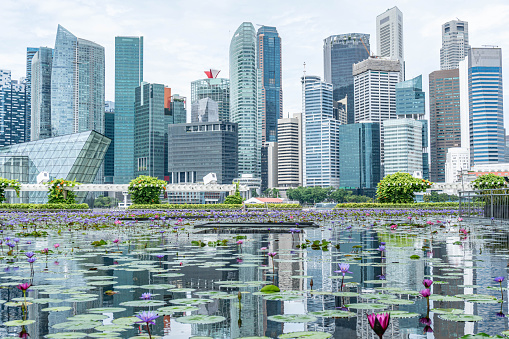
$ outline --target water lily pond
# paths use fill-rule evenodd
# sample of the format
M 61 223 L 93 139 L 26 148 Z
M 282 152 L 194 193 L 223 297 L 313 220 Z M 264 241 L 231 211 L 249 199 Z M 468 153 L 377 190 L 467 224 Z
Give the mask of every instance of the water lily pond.
M 367 314 L 388 312 L 391 317 L 383 338 L 467 338 L 504 337 L 508 330 L 507 268 L 509 260 L 509 224 L 497 220 L 481 219 L 462 220 L 454 210 L 365 210 L 224 212 L 202 211 L 157 212 L 141 211 L 97 213 L 87 212 L 0 212 L 0 338 L 317 338 L 378 338 L 368 322 Z

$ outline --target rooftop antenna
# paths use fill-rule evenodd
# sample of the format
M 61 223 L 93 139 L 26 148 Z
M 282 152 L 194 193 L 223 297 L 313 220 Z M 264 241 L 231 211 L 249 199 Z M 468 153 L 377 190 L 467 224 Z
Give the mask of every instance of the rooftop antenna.
M 306 62 L 304 62 L 303 65 L 303 72 L 304 78 L 306 75 L 306 71 L 305 66 L 306 68 Z

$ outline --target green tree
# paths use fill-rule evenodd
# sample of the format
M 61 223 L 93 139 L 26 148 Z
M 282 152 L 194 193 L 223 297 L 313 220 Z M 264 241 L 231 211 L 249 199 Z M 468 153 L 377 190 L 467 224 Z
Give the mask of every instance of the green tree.
M 166 182 L 155 177 L 147 176 L 142 175 L 132 180 L 129 185 L 128 191 L 131 196 L 131 198 L 135 204 L 160 204 L 160 197 L 161 193 L 165 191 L 167 183 Z
M 80 184 L 75 181 L 66 180 L 62 179 L 55 179 L 46 183 L 49 187 L 48 196 L 48 203 L 53 204 L 57 204 L 61 203 L 66 204 L 76 204 L 76 195 L 73 191 L 65 189 L 68 187 L 73 187 Z
M 431 182 L 423 179 L 414 178 L 414 177 L 407 173 L 398 172 L 387 176 L 377 184 L 377 198 L 380 203 L 410 203 L 414 202 L 415 192 L 424 192 L 431 186 Z
M 472 182 L 472 184 L 474 188 L 479 190 L 488 189 L 496 189 L 505 187 L 506 183 L 504 178 L 491 173 L 489 173 L 480 176 Z
M 239 185 L 240 184 L 236 183 L 236 189 L 234 194 L 233 195 L 229 195 L 225 198 L 224 203 L 225 204 L 242 204 L 242 203 L 244 199 L 241 197 L 239 189 Z
M 0 203 L 1 203 L 7 200 L 5 196 L 5 190 L 6 188 L 10 188 L 14 189 L 19 198 L 21 185 L 16 179 L 10 180 L 11 179 L 0 178 Z

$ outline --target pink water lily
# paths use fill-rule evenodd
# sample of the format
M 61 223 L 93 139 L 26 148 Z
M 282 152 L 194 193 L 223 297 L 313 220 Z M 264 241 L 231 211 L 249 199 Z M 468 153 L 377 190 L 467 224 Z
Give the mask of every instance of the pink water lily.
M 369 323 L 374 332 L 382 339 L 383 335 L 387 329 L 390 322 L 390 313 L 382 313 L 380 314 L 369 314 L 367 315 Z

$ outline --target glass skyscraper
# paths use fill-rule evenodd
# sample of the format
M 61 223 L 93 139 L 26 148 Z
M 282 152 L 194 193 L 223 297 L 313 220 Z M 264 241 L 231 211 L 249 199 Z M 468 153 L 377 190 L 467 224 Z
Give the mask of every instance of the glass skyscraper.
M 354 33 L 346 34 L 334 35 L 324 39 L 324 44 L 323 48 L 324 56 L 324 81 L 333 84 L 333 99 L 336 101 L 342 100 L 346 98 L 346 111 L 347 123 L 351 124 L 355 122 L 354 91 L 354 80 L 352 70 L 353 64 L 363 61 L 369 57 L 370 43 L 370 34 Z
M 219 121 L 227 122 L 230 121 L 230 80 L 225 78 L 214 78 L 211 72 L 206 73 L 211 77 L 206 79 L 202 79 L 191 82 L 191 104 L 193 104 L 199 100 L 210 98 L 218 104 Z
M 262 145 L 266 142 L 273 142 L 277 141 L 277 127 L 278 119 L 282 118 L 283 103 L 282 96 L 282 82 L 281 39 L 275 27 L 261 26 L 257 32 L 258 46 L 257 61 L 261 74 L 262 79 L 261 86 L 261 93 L 262 97 L 260 97 L 262 121 Z
M 26 85 L 20 81 L 14 80 L 11 79 L 11 72 L 7 70 L 0 70 L 0 146 L 6 146 L 25 142 L 27 138 L 25 125 L 26 121 Z
M 140 85 L 143 80 L 143 37 L 124 37 L 115 37 L 115 131 L 114 136 L 115 144 L 123 146 L 121 147 L 116 147 L 114 153 L 115 164 L 114 183 L 121 184 L 129 183 L 135 176 L 134 142 L 135 128 L 134 122 L 135 118 L 134 104 L 135 100 L 135 89 Z
M 31 102 L 31 136 L 30 140 L 34 141 L 51 137 L 51 77 L 52 69 L 53 49 L 50 48 L 40 47 L 31 60 Z
M 25 134 L 28 142 L 31 138 L 31 97 L 32 89 L 31 91 L 32 85 L 32 60 L 34 56 L 39 50 L 39 48 L 27 47 L 26 64 L 26 76 L 25 81 L 27 98 L 26 103 L 25 131 Z
M 114 138 L 115 116 L 115 103 L 111 101 L 105 101 L 105 131 L 104 135 L 109 138 L 111 142 L 105 155 L 104 162 L 104 183 L 113 183 L 114 171 L 115 162 L 114 161 Z
M 252 23 L 244 22 L 239 27 L 234 34 L 230 46 L 230 88 L 231 92 L 230 105 L 230 121 L 238 124 L 239 162 L 238 170 L 239 175 L 246 174 L 251 174 L 258 179 L 261 174 L 261 129 L 262 131 L 261 115 L 258 109 L 258 95 L 260 88 L 260 80 L 259 73 L 256 64 L 256 55 L 257 51 L 256 32 Z
M 440 70 L 446 70 L 457 69 L 459 66 L 459 62 L 463 60 L 467 56 L 470 49 L 468 33 L 468 22 L 459 20 L 452 20 L 442 25 L 442 47 L 440 50 Z
M 78 38 L 59 24 L 56 38 L 51 77 L 51 111 L 52 137 L 91 130 L 104 133 L 105 72 L 104 47 L 90 41 Z

